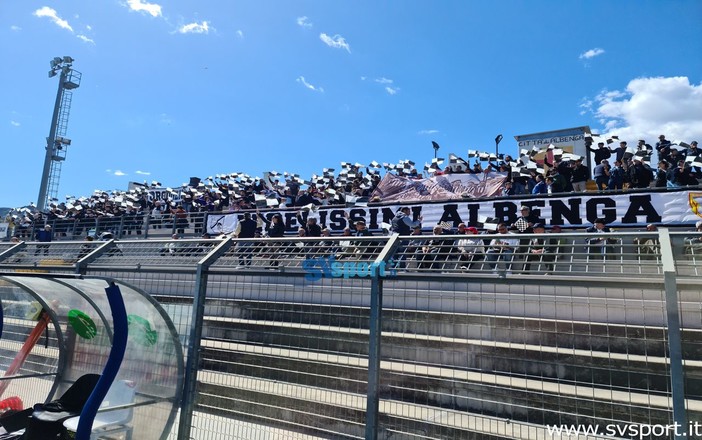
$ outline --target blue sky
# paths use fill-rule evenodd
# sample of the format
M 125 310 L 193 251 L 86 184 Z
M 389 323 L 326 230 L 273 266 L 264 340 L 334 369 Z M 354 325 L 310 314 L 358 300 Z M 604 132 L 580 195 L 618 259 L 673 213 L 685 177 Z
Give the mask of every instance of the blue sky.
M 674 140 L 702 140 L 702 3 L 698 1 L 276 1 L 164 1 L 127 0 L 63 1 L 3 0 L 0 4 L 0 52 L 5 65 L 0 75 L 4 88 L 0 106 L 0 130 L 3 140 L 5 190 L 0 194 L 0 206 L 20 206 L 36 202 L 58 79 L 46 76 L 52 57 L 68 55 L 75 59 L 74 68 L 83 74 L 82 86 L 74 92 L 68 130 L 72 143 L 62 170 L 59 197 L 89 195 L 96 189 L 126 189 L 129 181 L 157 180 L 165 186 L 180 186 L 190 177 L 242 171 L 257 176 L 268 170 L 296 172 L 306 177 L 327 167 L 339 168 L 339 162 L 394 162 L 407 158 L 420 164 L 433 158 L 432 139 L 441 145 L 440 156 L 453 152 L 465 156 L 468 149 L 492 151 L 497 133 L 505 135 L 499 151 L 516 153 L 515 135 L 586 125 L 630 141 L 645 137 L 652 144 L 661 132 Z

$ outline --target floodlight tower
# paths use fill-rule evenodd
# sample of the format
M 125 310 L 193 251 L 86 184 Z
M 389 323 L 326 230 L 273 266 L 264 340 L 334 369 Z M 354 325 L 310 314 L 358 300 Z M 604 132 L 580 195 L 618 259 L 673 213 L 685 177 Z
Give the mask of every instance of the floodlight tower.
M 66 159 L 67 147 L 71 144 L 71 140 L 66 137 L 67 126 L 73 94 L 72 90 L 79 87 L 82 75 L 80 72 L 73 70 L 72 65 L 74 59 L 68 56 L 52 58 L 50 65 L 49 78 L 60 75 L 58 89 L 52 119 L 49 137 L 47 138 L 46 152 L 37 205 L 38 210 L 43 211 L 47 205 L 48 200 L 57 198 L 62 162 Z

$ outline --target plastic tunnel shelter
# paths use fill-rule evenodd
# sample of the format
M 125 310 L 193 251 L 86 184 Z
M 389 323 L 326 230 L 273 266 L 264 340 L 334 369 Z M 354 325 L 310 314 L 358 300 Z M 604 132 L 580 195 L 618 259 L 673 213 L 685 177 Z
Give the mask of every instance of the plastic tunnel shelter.
M 118 410 L 109 410 L 111 402 L 106 397 L 98 414 L 123 414 L 120 422 L 133 439 L 165 439 L 169 434 L 177 412 L 181 398 L 184 367 L 182 347 L 173 323 L 161 306 L 143 291 L 120 281 L 107 278 L 62 276 L 4 275 L 0 277 L 1 322 L 2 336 L 0 340 L 0 407 L 3 401 L 19 402 L 27 409 L 34 404 L 47 402 L 60 395 L 80 377 L 86 374 L 101 374 L 106 365 L 112 344 L 113 324 L 105 289 L 113 282 L 120 289 L 126 310 L 128 325 L 128 340 L 123 360 L 113 384 L 130 387 L 130 401 L 119 401 Z

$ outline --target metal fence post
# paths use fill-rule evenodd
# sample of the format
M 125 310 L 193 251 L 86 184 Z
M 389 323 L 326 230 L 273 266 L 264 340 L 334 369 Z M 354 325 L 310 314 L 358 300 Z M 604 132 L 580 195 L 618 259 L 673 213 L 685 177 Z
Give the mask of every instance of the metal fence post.
M 383 280 L 377 266 L 384 267 L 388 262 L 401 242 L 398 234 L 392 234 L 385 246 L 375 261 L 376 270 L 372 272 L 370 305 L 369 328 L 368 380 L 366 411 L 365 440 L 376 440 L 378 435 L 379 395 L 381 340 L 382 324 L 381 320 L 383 297 Z
M 148 239 L 150 224 L 150 217 L 151 219 L 150 213 L 147 212 L 144 216 L 141 226 L 144 230 L 144 239 Z
M 204 319 L 208 272 L 210 266 L 234 244 L 233 239 L 227 239 L 214 248 L 211 252 L 199 261 L 197 267 L 191 319 L 191 327 L 188 342 L 184 382 L 183 399 L 181 403 L 178 435 L 177 440 L 191 440 L 192 416 L 195 407 L 196 397 L 197 374 L 199 365 L 202 329 Z
M 685 404 L 684 375 L 682 358 L 681 325 L 679 311 L 678 291 L 677 287 L 675 263 L 670 235 L 668 228 L 660 228 L 659 234 L 661 249 L 661 257 L 663 268 L 666 305 L 668 344 L 669 348 L 672 402 L 673 406 L 673 418 L 676 426 L 680 426 L 682 430 L 677 430 L 675 438 L 680 439 L 686 438 L 686 434 L 688 428 Z

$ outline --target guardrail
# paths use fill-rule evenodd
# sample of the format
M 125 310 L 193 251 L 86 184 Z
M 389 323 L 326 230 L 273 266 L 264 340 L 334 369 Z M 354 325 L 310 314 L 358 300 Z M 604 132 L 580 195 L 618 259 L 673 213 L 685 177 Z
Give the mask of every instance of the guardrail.
M 478 435 L 517 438 L 547 437 L 548 425 L 577 424 L 625 426 L 682 423 L 702 417 L 702 292 L 699 287 L 702 233 L 661 231 L 657 232 L 577 233 L 410 236 L 200 240 L 111 240 L 105 242 L 0 243 L 0 271 L 67 272 L 116 277 L 154 294 L 169 312 L 187 349 L 186 395 L 178 428 L 170 437 L 184 439 L 252 438 L 263 435 L 291 438 L 465 438 Z

